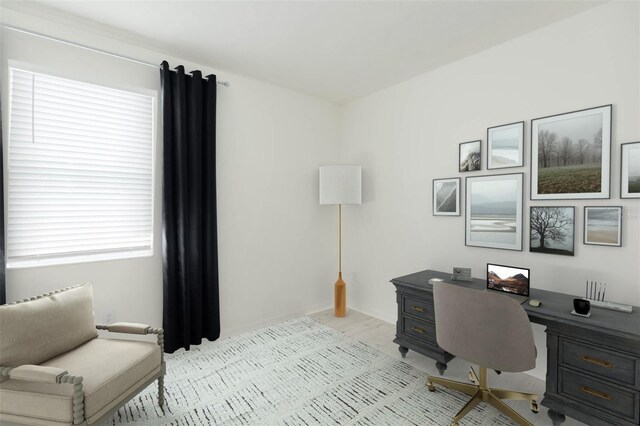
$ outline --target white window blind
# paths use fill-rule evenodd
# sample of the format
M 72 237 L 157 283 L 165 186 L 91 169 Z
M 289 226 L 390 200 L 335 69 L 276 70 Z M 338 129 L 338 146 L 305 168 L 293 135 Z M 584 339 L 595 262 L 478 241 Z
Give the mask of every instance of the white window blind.
M 7 264 L 12 267 L 148 255 L 152 252 L 153 204 L 153 97 L 16 69 L 10 69 L 10 120 L 8 168 Z

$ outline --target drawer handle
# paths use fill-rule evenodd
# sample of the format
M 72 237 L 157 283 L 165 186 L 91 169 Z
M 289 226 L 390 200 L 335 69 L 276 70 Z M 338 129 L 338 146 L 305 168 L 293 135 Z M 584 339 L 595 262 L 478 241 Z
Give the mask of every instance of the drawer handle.
M 613 399 L 608 394 L 590 388 L 586 386 L 581 386 L 580 389 L 582 392 L 604 399 L 609 400 Z
M 591 357 L 587 355 L 582 355 L 581 357 L 584 362 L 586 362 L 598 365 L 606 368 L 610 368 L 614 365 L 610 362 L 595 358 Z
M 414 326 L 410 329 L 416 332 L 421 334 L 425 334 L 426 332 L 427 331 L 423 329 L 415 326 Z
M 411 309 L 418 312 L 424 312 L 424 308 L 420 306 L 412 306 Z

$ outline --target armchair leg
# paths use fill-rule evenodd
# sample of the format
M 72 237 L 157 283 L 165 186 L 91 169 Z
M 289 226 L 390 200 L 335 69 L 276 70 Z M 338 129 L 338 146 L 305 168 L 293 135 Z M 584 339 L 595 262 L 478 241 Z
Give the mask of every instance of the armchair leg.
M 163 408 L 165 403 L 164 394 L 164 374 L 158 378 L 158 403 L 161 408 Z

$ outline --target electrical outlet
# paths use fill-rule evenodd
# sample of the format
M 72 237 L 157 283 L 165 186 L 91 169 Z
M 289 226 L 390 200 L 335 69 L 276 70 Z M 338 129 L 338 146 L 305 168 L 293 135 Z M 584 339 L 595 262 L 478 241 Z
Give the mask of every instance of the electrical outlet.
M 110 310 L 104 311 L 103 316 L 104 323 L 108 325 L 113 323 L 116 322 L 116 310 L 112 309 Z

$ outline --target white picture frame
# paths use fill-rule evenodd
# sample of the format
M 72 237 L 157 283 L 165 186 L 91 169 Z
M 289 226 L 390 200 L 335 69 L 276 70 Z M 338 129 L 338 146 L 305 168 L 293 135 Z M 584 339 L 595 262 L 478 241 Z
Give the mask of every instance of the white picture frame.
M 509 174 L 467 177 L 465 183 L 465 246 L 471 246 L 510 250 L 523 251 L 523 189 L 524 173 Z
M 640 142 L 632 142 L 630 143 L 625 143 L 621 145 L 621 179 L 620 198 L 640 198 Z
M 622 247 L 622 206 L 584 206 L 584 222 L 583 243 L 586 245 L 594 245 Z
M 524 121 L 491 127 L 487 129 L 487 170 L 498 169 L 515 168 L 524 166 Z
M 432 208 L 434 216 L 460 216 L 460 187 L 461 179 L 457 177 L 455 178 L 451 178 L 433 179 L 432 188 Z
M 531 187 L 530 196 L 531 200 L 602 199 L 610 199 L 611 138 L 612 104 L 598 107 L 535 119 L 531 121 Z

